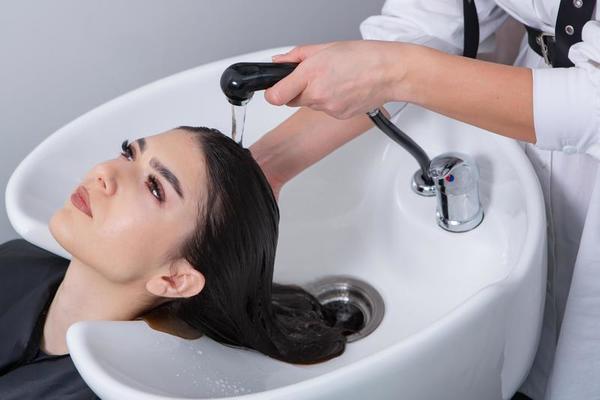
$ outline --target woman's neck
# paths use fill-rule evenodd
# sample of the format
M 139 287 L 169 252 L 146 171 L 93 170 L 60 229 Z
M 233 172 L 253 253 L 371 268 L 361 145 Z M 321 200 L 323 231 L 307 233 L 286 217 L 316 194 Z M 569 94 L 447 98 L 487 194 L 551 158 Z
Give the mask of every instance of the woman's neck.
M 64 278 L 58 288 L 49 308 L 45 322 L 40 346 L 41 350 L 48 354 L 67 354 L 66 337 L 67 329 L 76 322 L 86 320 L 133 320 L 152 307 L 153 300 L 145 290 L 144 286 L 138 283 L 124 284 L 117 284 L 108 281 L 93 269 L 74 258 L 70 263 Z

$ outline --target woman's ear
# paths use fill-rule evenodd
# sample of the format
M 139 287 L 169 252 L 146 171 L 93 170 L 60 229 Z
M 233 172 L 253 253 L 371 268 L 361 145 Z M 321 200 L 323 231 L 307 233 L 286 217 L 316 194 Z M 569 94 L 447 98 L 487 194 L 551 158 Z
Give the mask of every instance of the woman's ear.
M 203 289 L 205 282 L 204 275 L 197 270 L 186 260 L 181 258 L 162 269 L 160 273 L 154 276 L 147 281 L 146 288 L 149 292 L 159 297 L 174 298 L 184 298 L 191 297 L 199 293 Z

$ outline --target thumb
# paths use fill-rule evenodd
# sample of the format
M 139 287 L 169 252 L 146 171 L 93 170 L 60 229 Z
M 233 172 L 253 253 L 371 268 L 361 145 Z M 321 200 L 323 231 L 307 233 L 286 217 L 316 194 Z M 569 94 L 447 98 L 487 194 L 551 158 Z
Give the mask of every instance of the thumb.
M 293 49 L 287 52 L 288 53 L 279 54 L 272 56 L 272 61 L 276 63 L 282 63 L 293 62 L 297 63 L 301 62 L 304 58 L 301 58 L 301 53 L 298 47 L 297 47 Z
M 286 104 L 299 95 L 306 87 L 308 83 L 306 78 L 302 71 L 297 68 L 296 70 L 273 86 L 265 91 L 265 99 L 270 103 L 278 106 Z
M 294 62 L 299 63 L 310 57 L 319 51 L 329 46 L 334 43 L 326 43 L 324 44 L 308 45 L 302 46 L 298 46 L 286 53 L 282 54 L 274 55 L 271 60 L 278 63 L 283 62 Z

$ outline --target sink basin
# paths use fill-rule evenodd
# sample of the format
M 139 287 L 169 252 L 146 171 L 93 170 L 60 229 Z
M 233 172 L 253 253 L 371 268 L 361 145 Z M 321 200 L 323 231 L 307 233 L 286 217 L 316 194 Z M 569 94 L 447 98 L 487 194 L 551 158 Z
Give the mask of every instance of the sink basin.
M 480 189 L 485 218 L 479 227 L 467 233 L 450 233 L 436 226 L 435 199 L 416 196 L 410 188 L 410 179 L 418 166 L 412 157 L 374 128 L 298 176 L 280 193 L 281 229 L 274 280 L 304 285 L 328 275 L 348 275 L 370 283 L 385 301 L 385 316 L 377 329 L 365 338 L 349 344 L 344 354 L 328 362 L 304 367 L 283 363 L 253 351 L 229 348 L 206 338 L 185 340 L 150 329 L 144 322 L 87 321 L 75 324 L 68 330 L 68 344 L 75 366 L 92 389 L 104 399 L 209 399 L 213 398 L 276 399 L 384 398 L 427 399 L 509 399 L 523 381 L 533 361 L 540 334 L 546 275 L 546 224 L 541 191 L 532 167 L 518 143 L 409 104 L 393 121 L 423 147 L 431 157 L 450 150 L 468 153 L 476 159 L 481 173 Z M 117 156 L 121 140 L 153 134 L 180 125 L 204 125 L 230 132 L 231 110 L 219 87 L 219 75 L 231 63 L 241 61 L 266 61 L 286 48 L 263 51 L 212 63 L 157 81 L 100 106 L 57 131 L 35 149 L 12 174 L 6 193 L 7 212 L 15 230 L 30 242 L 69 258 L 48 233 L 47 222 L 87 170 L 97 162 Z M 248 105 L 245 142 L 247 146 L 294 111 L 285 107 L 271 107 L 259 92 Z M 76 153 L 70 152 L 68 145 L 81 150 Z

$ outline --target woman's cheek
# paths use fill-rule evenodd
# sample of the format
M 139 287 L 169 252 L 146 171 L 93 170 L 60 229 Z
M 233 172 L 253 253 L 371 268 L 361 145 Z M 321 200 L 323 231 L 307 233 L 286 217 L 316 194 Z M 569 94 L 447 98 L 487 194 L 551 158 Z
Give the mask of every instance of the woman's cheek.
M 143 241 L 147 227 L 152 219 L 149 206 L 131 200 L 122 202 L 125 207 L 113 208 L 110 213 L 110 217 L 104 220 L 98 230 L 98 235 L 100 240 L 104 239 L 109 243 L 115 240 L 121 241 L 127 241 L 135 239 L 138 241 Z

